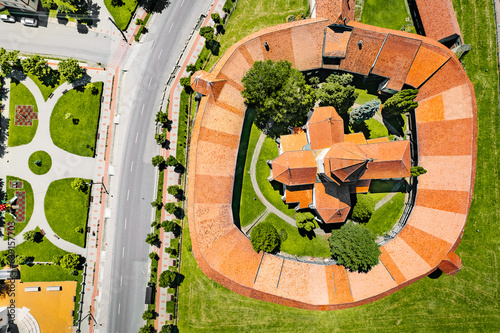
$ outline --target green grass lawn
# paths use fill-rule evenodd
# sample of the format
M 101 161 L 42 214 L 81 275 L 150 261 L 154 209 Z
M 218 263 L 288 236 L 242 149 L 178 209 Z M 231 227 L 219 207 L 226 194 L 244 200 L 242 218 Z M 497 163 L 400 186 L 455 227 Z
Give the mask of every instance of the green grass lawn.
M 406 9 L 404 0 L 365 0 L 361 18 L 361 22 L 364 23 L 380 27 L 399 30 L 405 25 L 409 23 L 404 19 L 410 17 Z
M 128 26 L 132 16 L 134 13 L 138 3 L 137 0 L 121 0 L 122 6 L 111 6 L 111 0 L 104 0 L 105 5 L 117 25 L 121 30 L 125 30 Z
M 378 121 L 372 118 L 365 121 L 360 125 L 353 127 L 350 124 L 349 127 L 352 133 L 362 132 L 366 139 L 372 139 L 382 137 L 388 137 L 389 133 L 386 127 Z
M 394 195 L 389 201 L 374 211 L 370 219 L 367 223 L 361 224 L 371 230 L 374 234 L 378 235 L 382 235 L 390 230 L 400 218 L 403 211 L 405 194 L 400 192 Z
M 21 265 L 21 282 L 33 282 L 68 281 L 72 281 L 77 280 L 77 276 L 70 275 L 68 270 L 56 265 L 35 265 L 31 266 L 25 265 Z
M 25 180 L 20 178 L 11 176 L 7 176 L 6 183 L 7 197 L 9 200 L 13 198 L 17 189 L 11 189 L 9 186 L 10 181 L 18 180 L 19 181 L 23 181 L 23 188 L 18 190 L 24 190 L 26 193 L 26 209 L 25 222 L 15 222 L 14 236 L 20 233 L 26 226 L 30 220 L 33 212 L 34 206 L 34 199 L 33 190 L 31 184 Z M 15 221 L 13 217 L 9 214 L 5 214 L 5 221 L 6 223 Z M 7 236 L 7 233 L 5 233 L 4 240 Z
M 360 105 L 362 105 L 373 100 L 377 100 L 380 101 L 380 100 L 377 95 L 369 94 L 367 91 L 367 89 L 355 89 L 358 94 L 359 94 L 358 97 L 355 102 L 356 103 Z
M 296 15 L 302 13 L 306 13 L 308 8 L 308 4 L 307 0 L 276 0 L 272 1 L 260 0 L 239 0 L 239 1 L 227 25 L 225 34 L 221 37 L 220 44 L 220 49 L 219 56 L 224 54 L 225 51 L 236 42 L 252 33 L 267 27 L 273 26 L 279 24 L 286 23 L 286 18 L 290 15 Z M 219 57 L 212 56 L 207 65 L 206 70 L 210 70 L 213 65 Z
M 178 129 L 177 138 L 177 142 L 176 157 L 180 164 L 185 165 L 186 161 L 186 157 L 185 153 L 187 136 L 188 115 L 189 109 L 189 103 L 190 95 L 183 90 L 181 93 L 179 107 Z
M 319 235 L 311 239 L 300 235 L 297 228 L 287 223 L 271 212 L 270 214 L 266 216 L 264 221 L 272 224 L 278 232 L 282 229 L 284 229 L 288 235 L 286 240 L 281 243 L 280 250 L 281 251 L 294 255 L 301 256 L 326 257 L 331 257 L 331 253 L 327 239 L 327 237 L 323 235 Z
M 33 105 L 35 113 L 39 111 L 34 97 L 27 87 L 15 79 L 11 79 L 10 90 L 9 124 L 8 135 L 8 146 L 12 147 L 30 143 L 34 137 L 38 126 L 38 120 L 33 120 L 33 126 L 19 126 L 15 125 L 15 105 Z
M 283 194 L 282 193 L 283 185 L 276 181 L 270 182 L 266 179 L 270 176 L 270 168 L 266 161 L 268 160 L 272 160 L 280 154 L 276 143 L 271 137 L 266 137 L 264 143 L 260 152 L 256 167 L 256 176 L 258 185 L 265 198 L 273 205 L 281 211 L 291 217 L 293 217 L 297 212 L 293 209 L 288 208 L 288 205 L 283 202 L 281 198 Z
M 65 81 L 60 80 L 59 72 L 53 70 L 52 75 L 45 77 L 41 80 L 36 76 L 31 74 L 27 74 L 35 83 L 37 85 L 41 92 L 43 96 L 45 101 L 46 101 L 52 92 L 56 89 Z
M 262 214 L 265 210 L 264 204 L 258 199 L 251 182 L 251 178 L 249 172 L 254 150 L 261 132 L 253 122 L 255 115 L 255 111 L 251 108 L 247 113 L 243 127 L 238 154 L 238 160 L 237 164 L 234 195 L 236 196 L 232 202 L 240 202 L 239 207 L 233 208 L 234 215 L 239 211 L 240 226 L 244 227 L 250 224 Z
M 96 82 L 95 84 L 99 91 L 96 95 L 92 94 L 90 90 L 82 87 L 70 90 L 59 99 L 52 112 L 50 120 L 50 131 L 51 137 L 55 145 L 64 150 L 77 155 L 93 157 L 94 155 L 100 110 L 100 102 L 103 84 L 102 82 Z M 66 119 L 68 112 L 72 115 Z
M 500 234 L 498 223 L 500 219 L 500 140 L 498 110 L 498 78 L 494 19 L 492 1 L 478 0 L 453 0 L 454 6 L 465 42 L 472 44 L 472 50 L 464 57 L 463 62 L 476 91 L 478 112 L 478 136 L 477 173 L 472 205 L 465 231 L 456 253 L 463 259 L 463 269 L 454 276 L 443 275 L 436 279 L 426 277 L 390 295 L 372 303 L 344 310 L 330 311 L 308 311 L 257 300 L 242 296 L 223 287 L 208 278 L 202 273 L 189 249 L 190 243 L 187 227 L 184 233 L 181 272 L 186 278 L 180 288 L 179 305 L 179 327 L 182 332 L 337 332 L 365 332 L 370 331 L 395 332 L 500 332 L 499 290 L 498 281 L 500 263 L 498 253 Z
M 85 247 L 85 232 L 79 234 L 74 230 L 78 227 L 83 227 L 84 231 L 86 229 L 89 205 L 90 190 L 87 194 L 80 191 L 75 190 L 71 187 L 71 183 L 75 178 L 66 178 L 54 181 L 50 184 L 45 197 L 44 206 L 46 218 L 52 229 L 57 235 L 64 239 L 81 247 Z M 87 178 L 86 182 L 91 182 Z
M 35 174 L 38 175 L 42 175 L 48 172 L 50 169 L 52 165 L 52 161 L 50 155 L 44 151 L 35 151 L 30 157 L 28 162 L 30 170 Z M 35 164 L 38 160 L 41 164 L 39 165 Z
M 64 256 L 65 254 L 70 253 L 61 249 L 52 243 L 44 236 L 40 243 L 30 242 L 25 241 L 15 247 L 15 251 L 16 255 L 23 255 L 31 257 L 34 257 L 34 261 L 43 262 L 52 262 L 53 257 L 56 255 Z M 40 231 L 40 227 L 36 227 L 35 231 Z

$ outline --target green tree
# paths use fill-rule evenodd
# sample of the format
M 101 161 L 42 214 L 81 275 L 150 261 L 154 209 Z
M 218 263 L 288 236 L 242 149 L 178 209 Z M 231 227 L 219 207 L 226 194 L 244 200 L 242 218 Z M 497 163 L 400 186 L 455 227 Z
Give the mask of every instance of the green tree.
M 157 253 L 155 252 L 151 252 L 149 253 L 149 257 L 151 260 L 155 260 L 158 261 L 159 257 Z
M 191 74 L 192 74 L 197 71 L 196 65 L 194 64 L 190 64 L 186 66 L 186 71 L 187 71 Z
M 368 222 L 370 219 L 372 214 L 375 207 L 375 203 L 373 199 L 369 196 L 365 194 L 358 194 L 356 197 L 357 201 L 353 209 L 352 216 L 352 220 L 359 222 Z
M 322 85 L 317 94 L 320 101 L 320 106 L 333 106 L 340 115 L 346 115 L 349 109 L 354 103 L 359 95 L 351 84 L 353 77 L 351 74 L 331 74 Z
M 13 66 L 17 65 L 19 61 L 19 55 L 18 57 L 19 51 L 16 51 L 18 50 L 7 52 L 3 47 L 1 48 L 0 49 L 0 77 L 4 77 L 10 74 L 11 70 L 12 70 Z
M 410 168 L 411 176 L 417 177 L 426 173 L 427 173 L 427 170 L 420 166 L 414 166 Z
M 273 225 L 267 222 L 257 224 L 252 230 L 251 235 L 251 242 L 253 249 L 257 252 L 263 251 L 265 252 L 272 253 L 278 250 L 280 245 L 280 237 L 277 231 Z
M 163 288 L 171 288 L 174 284 L 174 282 L 177 276 L 177 273 L 169 270 L 165 270 L 167 271 L 163 271 L 160 275 L 159 282 L 159 286 Z
M 154 310 L 147 310 L 143 313 L 142 318 L 144 320 L 154 319 L 153 318 L 155 313 Z
M 199 34 L 205 38 L 207 43 L 211 41 L 214 40 L 214 28 L 210 26 L 205 26 L 200 29 Z
M 70 253 L 69 254 L 65 254 L 62 258 L 60 262 L 60 266 L 63 268 L 72 270 L 77 269 L 78 266 L 80 262 L 80 257 L 78 254 Z
M 154 327 L 150 324 L 145 324 L 147 325 L 142 326 L 139 331 L 139 333 L 152 333 L 154 331 Z
M 77 60 L 70 58 L 66 59 L 59 62 L 58 67 L 59 72 L 62 79 L 70 83 L 82 77 L 83 75 L 83 70 L 80 66 Z
M 163 325 L 160 332 L 158 333 L 178 333 L 179 331 L 176 325 L 172 324 L 167 324 Z
M 314 229 L 319 227 L 318 223 L 315 219 L 314 215 L 309 212 L 305 212 L 307 213 L 298 213 L 296 216 L 296 224 L 297 228 L 302 229 L 303 229 L 308 232 L 312 231 Z
M 30 242 L 35 242 L 37 238 L 38 234 L 38 232 L 34 230 L 31 230 L 24 233 L 23 238 L 25 241 Z
M 160 166 L 165 163 L 165 159 L 160 155 L 158 155 L 152 158 L 152 164 L 154 167 L 159 166 Z
M 51 73 L 51 69 L 48 65 L 46 60 L 42 58 L 38 55 L 31 55 L 22 60 L 21 63 L 23 68 L 23 72 L 27 74 L 32 74 L 39 78 L 43 78 Z
M 165 210 L 169 213 L 171 214 L 175 214 L 176 210 L 177 212 L 178 207 L 175 203 L 171 202 L 164 204 L 164 206 Z
M 155 135 L 155 139 L 157 143 L 157 144 L 162 145 L 170 141 L 167 138 L 167 131 L 163 130 L 162 129 L 161 133 L 156 133 Z
M 60 255 L 54 255 L 52 259 L 53 264 L 55 265 L 59 265 L 61 264 L 62 256 Z
M 220 14 L 218 13 L 212 13 L 211 16 L 211 18 L 215 24 L 220 24 L 221 22 Z
M 178 160 L 173 156 L 171 155 L 166 159 L 165 164 L 168 166 L 177 166 L 179 164 Z
M 367 120 L 373 117 L 379 109 L 381 104 L 380 101 L 374 99 L 374 100 L 365 103 L 365 104 L 355 107 L 349 114 L 349 122 L 353 125 L 358 125 Z
M 180 80 L 180 84 L 184 87 L 189 87 L 190 85 L 190 78 L 188 77 L 182 77 Z
M 79 226 L 75 228 L 75 232 L 81 234 L 83 234 L 84 230 L 85 229 L 81 226 Z
M 148 233 L 146 238 L 145 241 L 147 243 L 151 245 L 152 245 L 156 244 L 159 240 L 159 236 L 155 233 Z
M 29 257 L 25 255 L 19 255 L 15 257 L 14 265 L 23 265 L 27 263 L 29 259 Z
M 176 255 L 177 257 L 178 253 L 177 249 L 176 249 L 172 247 L 165 247 L 165 252 L 170 255 L 175 257 Z
M 180 234 L 181 228 L 178 222 L 178 220 L 164 220 L 161 225 L 164 229 L 165 232 L 172 232 L 176 235 Z M 175 209 L 177 208 L 174 203 Z M 175 214 L 175 210 L 173 210 L 174 212 Z
M 99 91 L 99 90 L 95 83 L 91 82 L 90 82 L 85 85 L 85 89 L 91 90 L 89 91 L 94 95 L 96 95 Z
M 53 0 L 55 4 L 57 7 L 58 12 L 65 13 L 73 13 L 77 12 L 78 8 L 74 0 L 73 1 L 69 0 Z
M 251 69 L 248 70 L 242 80 L 244 88 L 242 94 L 247 103 L 255 105 L 257 113 L 256 124 L 261 128 L 267 123 L 268 119 L 272 119 L 277 125 L 286 126 L 299 126 L 305 124 L 307 113 L 313 107 L 316 100 L 315 91 L 311 86 L 307 85 L 303 74 L 298 70 L 292 67 L 291 63 L 287 61 L 283 61 L 273 62 L 271 59 L 264 62 L 260 61 L 256 61 Z
M 151 206 L 154 208 L 159 209 L 163 206 L 162 200 L 159 198 L 158 197 L 155 201 L 151 202 Z
M 181 187 L 177 185 L 172 185 L 167 188 L 167 192 L 171 195 L 176 196 L 182 191 Z
M 348 222 L 342 226 L 339 230 L 333 231 L 330 237 L 328 238 L 333 257 L 337 262 L 338 264 L 343 265 L 352 271 L 368 271 L 374 266 L 378 264 L 381 252 L 378 245 L 375 241 L 376 237 L 370 230 L 352 222 Z
M 163 128 L 166 128 L 169 122 L 168 115 L 168 113 L 164 112 L 160 111 L 158 111 L 156 115 L 155 122 L 161 124 Z
M 75 190 L 83 192 L 86 192 L 87 188 L 87 184 L 85 182 L 82 178 L 75 178 L 71 183 L 71 187 Z
M 404 113 L 409 112 L 413 110 L 418 106 L 418 102 L 414 101 L 419 91 L 418 89 L 405 89 L 395 94 L 385 101 L 382 110 L 384 116 L 398 115 Z

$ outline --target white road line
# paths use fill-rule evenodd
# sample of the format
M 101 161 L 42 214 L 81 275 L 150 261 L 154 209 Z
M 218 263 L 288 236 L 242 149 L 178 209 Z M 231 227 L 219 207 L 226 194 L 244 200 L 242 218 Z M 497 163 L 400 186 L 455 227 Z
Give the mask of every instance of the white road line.
M 120 281 L 120 286 L 122 286 L 123 281 L 123 277 L 121 274 Z
M 127 224 L 127 220 L 125 217 L 124 229 L 126 230 Z
M 122 258 L 124 258 L 124 253 L 125 249 L 123 246 L 122 251 Z
M 141 112 L 141 116 L 142 115 L 144 110 L 145 104 L 143 104 Z
M 118 316 L 120 313 L 120 308 L 121 304 L 119 304 L 118 309 Z
M 134 161 L 131 162 L 130 172 L 132 172 L 133 168 Z
M 138 137 L 138 131 L 136 134 L 135 143 L 137 143 Z
M 129 189 L 127 192 L 127 202 L 129 199 Z
M 153 78 L 152 75 L 149 82 L 149 85 L 147 86 L 150 86 Z
M 172 28 L 174 23 L 172 23 L 171 27 L 170 27 L 169 32 L 169 34 Z M 182 5 L 181 4 L 181 6 L 182 6 Z
M 159 54 L 158 58 L 159 60 L 162 53 L 163 49 L 162 48 Z
M 180 8 L 181 6 L 182 8 L 182 6 L 184 2 L 184 0 L 181 2 Z

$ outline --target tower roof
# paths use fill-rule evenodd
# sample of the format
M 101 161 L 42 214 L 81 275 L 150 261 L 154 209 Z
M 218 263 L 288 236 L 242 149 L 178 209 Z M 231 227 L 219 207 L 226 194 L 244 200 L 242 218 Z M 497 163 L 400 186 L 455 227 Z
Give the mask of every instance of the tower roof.
M 313 153 L 309 150 L 305 151 L 285 152 L 272 161 L 272 169 L 273 179 L 278 181 L 286 185 L 299 185 L 312 184 L 316 181 L 317 165 Z
M 315 109 L 308 123 L 308 129 L 311 148 L 313 150 L 328 148 L 334 143 L 344 142 L 344 130 L 343 119 L 339 116 L 334 107 L 329 106 L 327 107 L 319 107 Z
M 338 185 L 334 183 L 316 183 L 314 189 L 315 206 L 318 213 L 325 223 L 339 223 L 344 222 L 350 209 L 350 195 L 348 186 L 344 185 Z

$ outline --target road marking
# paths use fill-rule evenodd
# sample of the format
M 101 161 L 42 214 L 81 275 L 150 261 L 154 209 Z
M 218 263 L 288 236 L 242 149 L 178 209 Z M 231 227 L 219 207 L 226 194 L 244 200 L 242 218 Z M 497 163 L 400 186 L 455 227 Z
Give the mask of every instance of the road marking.
M 120 286 L 122 286 L 123 281 L 123 277 L 121 274 L 120 281 Z
M 182 6 L 184 2 L 184 0 L 181 2 L 180 8 L 181 6 L 182 8 Z
M 125 217 L 124 229 L 126 230 L 127 224 L 127 220 Z
M 138 131 L 136 134 L 135 143 L 137 143 L 138 135 Z
M 130 172 L 132 172 L 133 168 L 134 161 L 131 162 Z
M 170 27 L 169 32 L 169 34 L 172 28 L 174 23 L 172 23 L 171 27 Z M 182 5 L 181 4 L 181 6 L 182 6 Z
M 162 49 L 159 54 L 158 58 L 159 60 L 162 53 L 163 49 Z
M 124 258 L 124 252 L 125 248 L 123 246 L 122 251 L 122 258 Z
M 120 308 L 121 304 L 119 304 L 118 309 L 118 316 L 120 313 Z
M 143 104 L 141 112 L 141 116 L 142 115 L 144 110 L 145 104 Z
M 127 192 L 127 202 L 129 199 L 129 189 Z
M 153 78 L 152 75 L 149 82 L 149 86 L 150 86 Z

